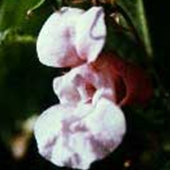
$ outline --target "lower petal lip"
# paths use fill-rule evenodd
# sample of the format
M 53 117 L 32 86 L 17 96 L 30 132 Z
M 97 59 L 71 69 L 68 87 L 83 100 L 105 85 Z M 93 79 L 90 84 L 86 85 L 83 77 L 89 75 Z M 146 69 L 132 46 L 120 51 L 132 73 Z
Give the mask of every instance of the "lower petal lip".
M 101 159 L 107 155 L 117 147 L 121 142 L 123 138 L 125 131 L 125 120 L 122 111 L 111 101 L 102 97 L 95 107 L 90 102 L 89 104 L 83 103 L 76 106 L 76 105 L 70 107 L 61 104 L 53 106 L 45 111 L 44 116 L 40 116 L 44 119 L 42 120 L 38 120 L 35 130 L 35 134 L 39 148 L 40 154 L 50 161 L 57 165 L 62 166 L 68 166 L 74 168 L 78 168 L 85 169 L 90 166 L 91 163 L 96 160 Z M 96 142 L 103 141 L 110 143 L 109 141 L 112 140 L 114 141 L 113 145 L 108 145 L 104 146 L 104 150 L 99 154 L 95 148 L 93 148 L 97 145 L 93 145 L 95 141 L 90 141 L 90 136 L 94 136 L 96 138 Z M 69 130 L 70 125 L 74 123 L 76 119 L 77 125 L 84 124 L 85 128 L 77 128 L 73 131 Z M 68 151 L 66 150 L 73 152 L 69 155 L 64 158 L 64 156 L 60 161 L 60 155 L 63 154 L 62 151 Z M 58 129 L 57 122 L 62 124 L 64 123 L 67 127 L 62 130 L 62 128 Z M 42 141 L 40 132 L 47 132 L 43 134 L 48 136 L 44 137 Z M 71 156 L 71 155 L 78 154 L 79 161 L 76 161 L 77 159 Z M 81 156 L 86 153 L 89 158 L 87 162 L 84 156 Z M 50 133 L 49 132 L 49 127 L 45 124 L 53 125 Z M 112 136 L 104 138 L 106 132 Z M 107 132 L 108 128 L 111 128 L 110 132 L 112 132 L 111 134 Z M 99 136 L 99 132 L 103 134 Z M 83 148 L 86 147 L 86 152 Z M 86 113 L 80 113 L 80 111 L 84 112 Z M 59 151 L 57 148 L 60 146 Z M 75 120 L 73 119 L 75 116 Z M 55 123 L 55 127 L 53 124 Z M 100 128 L 104 128 L 103 130 Z M 56 158 L 56 154 L 58 155 Z

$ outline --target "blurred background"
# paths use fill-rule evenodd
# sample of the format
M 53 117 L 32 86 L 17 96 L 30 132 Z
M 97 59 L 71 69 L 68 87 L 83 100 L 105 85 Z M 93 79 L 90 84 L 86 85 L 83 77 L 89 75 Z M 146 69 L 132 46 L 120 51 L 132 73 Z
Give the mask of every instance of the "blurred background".
M 40 1 L 34 0 L 1 0 L 0 3 L 0 169 L 15 170 L 65 170 L 68 168 L 60 168 L 53 165 L 41 157 L 38 153 L 35 140 L 32 132 L 34 124 L 39 114 L 48 107 L 58 102 L 57 96 L 53 93 L 52 84 L 53 78 L 62 74 L 63 69 L 56 69 L 45 66 L 38 62 L 36 51 L 36 38 L 44 22 L 52 12 L 62 4 L 60 0 L 53 1 L 47 0 L 37 9 L 30 11 Z M 138 106 L 123 108 L 127 119 L 127 133 L 123 142 L 119 148 L 105 159 L 101 161 L 93 163 L 91 170 L 166 170 L 170 170 L 170 100 L 169 89 L 170 83 L 169 79 L 170 71 L 169 45 L 168 22 L 168 6 L 164 1 L 143 0 L 146 17 L 148 24 L 148 29 L 150 34 L 149 38 L 151 42 L 153 51 L 150 69 L 155 92 L 152 100 L 144 109 Z M 136 26 L 140 33 L 140 25 L 138 25 L 138 20 L 141 16 L 137 16 L 137 5 L 140 0 L 117 0 L 116 3 L 120 4 L 124 9 Z M 130 51 L 129 56 L 133 58 L 134 52 L 128 45 L 119 44 L 121 52 L 126 56 L 127 51 Z M 125 42 L 127 42 L 128 37 L 125 37 Z M 128 50 L 124 49 L 125 45 Z M 140 61 L 142 59 L 136 58 Z M 140 50 L 135 52 L 139 53 Z

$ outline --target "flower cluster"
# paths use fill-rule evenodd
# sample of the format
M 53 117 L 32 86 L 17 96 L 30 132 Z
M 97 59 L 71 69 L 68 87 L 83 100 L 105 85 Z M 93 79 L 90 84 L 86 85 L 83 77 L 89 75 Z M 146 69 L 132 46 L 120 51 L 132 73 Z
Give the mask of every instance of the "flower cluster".
M 126 125 L 124 115 L 120 107 L 134 103 L 144 103 L 149 99 L 152 92 L 149 80 L 143 70 L 135 65 L 124 60 L 110 52 L 102 52 L 106 39 L 106 27 L 104 19 L 104 13 L 102 7 L 93 7 L 86 11 L 77 8 L 63 7 L 60 11 L 53 13 L 45 23 L 40 32 L 37 42 L 37 50 L 39 59 L 43 64 L 54 67 L 70 67 L 71 71 L 62 76 L 55 78 L 53 82 L 53 88 L 60 101 L 60 103 L 48 108 L 39 118 L 35 126 L 35 134 L 40 154 L 53 163 L 59 166 L 64 166 L 81 169 L 88 169 L 92 162 L 103 158 L 116 149 L 122 140 L 126 130 Z

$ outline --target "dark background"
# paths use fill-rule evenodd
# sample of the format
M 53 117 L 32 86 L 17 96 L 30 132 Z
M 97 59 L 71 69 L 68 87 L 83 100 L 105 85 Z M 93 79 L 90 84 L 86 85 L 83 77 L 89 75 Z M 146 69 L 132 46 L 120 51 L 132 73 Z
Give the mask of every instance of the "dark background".
M 168 3 L 165 1 L 158 1 L 148 0 L 150 1 L 145 0 L 145 7 L 147 16 L 149 21 L 150 33 L 155 53 L 154 54 L 156 59 L 155 62 L 156 67 L 160 77 L 167 89 L 170 86 L 168 78 L 170 73 L 170 69 L 169 65 L 170 61 L 169 54 L 170 45 L 169 40 L 169 35 L 168 30 L 169 32 L 169 10 Z

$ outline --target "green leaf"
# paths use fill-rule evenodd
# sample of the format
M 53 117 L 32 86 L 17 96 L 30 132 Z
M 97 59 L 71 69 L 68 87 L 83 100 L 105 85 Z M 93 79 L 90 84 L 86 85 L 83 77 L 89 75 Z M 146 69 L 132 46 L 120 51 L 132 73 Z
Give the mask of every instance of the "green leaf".
M 134 26 L 137 31 L 138 34 L 144 45 L 146 51 L 149 57 L 152 57 L 153 54 L 151 44 L 149 33 L 149 31 L 146 18 L 144 9 L 143 0 L 118 0 L 117 2 L 123 9 L 129 17 L 132 22 Z
M 43 23 L 52 11 L 52 10 L 51 6 L 47 6 L 39 11 L 35 14 L 33 14 L 30 16 L 27 15 L 28 10 L 34 6 L 37 2 L 37 0 L 22 0 L 14 1 L 16 0 L 11 0 L 5 1 L 7 0 L 2 0 L 0 4 L 0 32 L 3 32 L 10 28 L 14 29 L 18 29 L 18 31 L 22 33 L 29 34 L 38 35 L 38 33 Z
M 20 0 L 16 1 L 12 0 L 7 0 L 9 1 L 4 0 L 1 2 L 0 9 L 0 31 L 2 31 L 9 27 L 10 26 L 16 26 L 21 24 L 25 19 L 26 21 L 26 12 L 29 8 L 30 6 L 36 2 L 36 0 L 24 0 L 26 1 Z
M 57 99 L 53 92 L 51 83 L 53 78 L 58 75 L 58 72 L 54 69 L 49 68 L 44 66 L 39 63 L 36 52 L 36 47 L 35 45 L 36 37 L 43 23 L 52 11 L 51 6 L 46 6 L 46 8 L 41 9 L 28 18 L 27 13 L 28 10 L 37 3 L 37 0 L 17 0 L 19 1 L 11 0 L 2 0 L 0 3 L 0 95 L 0 106 L 1 110 L 0 115 L 1 115 L 0 124 L 0 138 L 6 141 L 8 140 L 17 127 L 18 121 L 21 121 L 29 117 L 34 114 L 38 114 L 48 106 L 52 104 Z
M 105 48 L 106 52 L 107 50 L 111 51 L 110 50 L 115 52 L 122 57 L 128 60 L 135 61 L 133 62 L 143 63 L 145 53 L 139 44 L 134 38 L 132 34 L 126 31 L 122 30 L 116 25 L 113 24 L 112 19 L 107 21 L 108 26 L 107 24 L 107 34 Z
M 52 79 L 58 74 L 55 69 L 48 68 L 40 64 L 36 56 L 35 44 L 31 42 L 13 42 L 6 44 L 0 48 L 0 93 L 0 106 L 1 110 L 0 129 L 0 133 L 1 137 L 7 139 L 16 127 L 17 122 L 25 119 L 34 114 L 38 114 L 48 106 L 48 105 L 52 105 L 57 98 L 54 94 L 52 88 Z

